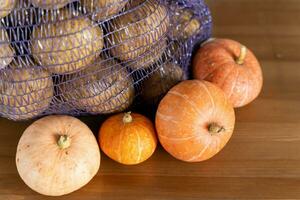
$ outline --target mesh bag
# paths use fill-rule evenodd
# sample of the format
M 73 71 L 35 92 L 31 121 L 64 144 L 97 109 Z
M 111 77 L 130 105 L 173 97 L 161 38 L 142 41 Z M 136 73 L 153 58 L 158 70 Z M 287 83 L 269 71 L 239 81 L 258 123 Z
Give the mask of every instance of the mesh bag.
M 123 111 L 136 104 L 153 105 L 173 86 L 178 82 L 189 77 L 189 68 L 193 47 L 210 37 L 211 29 L 211 17 L 208 9 L 202 0 L 84 0 L 4 0 L 0 6 L 0 116 L 14 120 L 26 120 L 44 115 L 55 114 L 81 115 L 88 114 L 109 114 Z

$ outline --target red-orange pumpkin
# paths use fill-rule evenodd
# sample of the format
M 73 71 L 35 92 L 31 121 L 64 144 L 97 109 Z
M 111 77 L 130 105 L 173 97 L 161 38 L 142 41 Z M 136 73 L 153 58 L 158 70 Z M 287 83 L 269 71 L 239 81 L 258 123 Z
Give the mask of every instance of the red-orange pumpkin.
M 216 39 L 207 43 L 201 48 L 197 52 L 193 60 L 193 70 L 194 78 L 209 81 L 219 86 L 225 93 L 234 107 L 241 107 L 253 101 L 259 94 L 262 88 L 263 80 L 262 71 L 259 62 L 251 51 L 241 44 L 235 41 L 227 39 Z
M 189 80 L 180 83 L 170 90 L 160 103 L 156 116 L 156 127 L 159 139 L 165 150 L 178 159 L 189 162 L 196 162 L 206 160 L 212 157 L 220 151 L 226 144 L 229 140 L 233 132 L 235 121 L 235 117 L 234 110 L 231 104 L 227 99 L 223 91 L 216 86 L 206 81 L 193 80 Z

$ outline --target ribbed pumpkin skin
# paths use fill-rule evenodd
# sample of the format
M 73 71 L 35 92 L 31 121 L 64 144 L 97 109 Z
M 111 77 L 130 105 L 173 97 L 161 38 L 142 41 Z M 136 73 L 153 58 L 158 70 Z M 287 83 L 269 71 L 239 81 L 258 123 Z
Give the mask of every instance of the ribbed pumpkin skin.
M 100 165 L 100 151 L 95 137 L 90 129 L 86 125 L 76 118 L 68 116 L 48 116 L 36 121 L 25 130 L 18 144 L 16 156 L 16 163 L 19 174 L 25 183 L 33 190 L 41 194 L 51 196 L 58 196 L 67 194 L 79 189 L 85 185 L 95 176 L 99 169 Z M 60 135 L 67 135 L 71 140 L 69 148 L 62 149 L 58 146 L 57 141 Z
M 116 161 L 123 164 L 130 165 L 138 164 L 146 160 L 153 154 L 155 150 L 157 145 L 157 141 L 155 132 L 154 127 L 151 121 L 145 117 L 139 114 L 135 113 L 131 114 L 133 121 L 130 123 L 125 124 L 123 121 L 124 114 L 122 113 L 111 117 L 104 122 L 99 132 L 99 140 L 100 146 L 102 150 L 107 156 Z
M 161 143 L 165 150 L 178 159 L 189 162 L 196 162 L 206 160 L 217 154 L 226 144 L 229 140 L 233 132 L 235 121 L 235 116 L 233 107 L 228 101 L 224 94 L 219 88 L 208 82 L 196 80 L 189 80 L 180 83 L 171 89 L 159 104 L 156 116 L 156 127 L 160 143 Z M 208 126 L 213 123 L 216 123 L 224 128 L 223 132 L 212 134 L 208 131 Z
M 243 65 L 236 64 L 236 60 L 239 56 L 241 52 L 241 44 L 235 41 L 226 39 L 216 39 L 210 42 L 209 42 L 199 49 L 193 60 L 193 72 L 194 78 L 211 82 L 219 86 L 230 100 L 234 107 L 241 107 L 246 105 L 253 101 L 258 96 L 261 91 L 263 83 L 263 77 L 260 65 L 253 53 L 248 49 Z

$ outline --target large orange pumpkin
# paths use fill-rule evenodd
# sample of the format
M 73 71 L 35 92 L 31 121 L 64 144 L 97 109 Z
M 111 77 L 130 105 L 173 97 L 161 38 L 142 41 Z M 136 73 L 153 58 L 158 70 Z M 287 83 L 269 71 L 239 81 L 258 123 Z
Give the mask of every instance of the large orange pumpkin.
M 206 80 L 214 83 L 222 89 L 230 100 L 234 107 L 241 107 L 253 101 L 259 94 L 262 88 L 263 79 L 262 72 L 259 62 L 251 51 L 241 44 L 235 41 L 226 39 L 216 39 L 205 44 L 197 53 L 193 61 L 193 70 L 194 78 L 202 80 Z
M 129 165 L 138 164 L 146 160 L 153 154 L 155 150 L 157 145 L 157 141 L 154 127 L 151 121 L 142 115 L 134 113 L 126 113 L 124 114 L 122 113 L 111 117 L 104 122 L 99 132 L 99 140 L 100 146 L 102 150 L 107 156 L 116 161 L 123 164 Z
M 156 116 L 156 127 L 159 139 L 165 150 L 178 159 L 189 162 L 196 162 L 206 160 L 212 157 L 220 151 L 226 144 L 229 140 L 233 132 L 235 121 L 235 116 L 233 107 L 227 99 L 221 89 L 209 82 L 196 80 L 189 80 L 180 83 L 171 89 L 161 102 L 158 108 Z

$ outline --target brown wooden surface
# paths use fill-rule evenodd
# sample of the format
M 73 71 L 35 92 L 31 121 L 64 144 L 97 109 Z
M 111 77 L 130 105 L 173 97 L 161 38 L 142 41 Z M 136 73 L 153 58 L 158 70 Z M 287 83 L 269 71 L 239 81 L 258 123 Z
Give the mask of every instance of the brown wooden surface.
M 261 61 L 263 68 L 265 80 L 263 92 L 257 100 L 249 106 L 236 110 L 237 122 L 233 138 L 222 152 L 212 159 L 205 162 L 194 164 L 183 163 L 174 159 L 161 148 L 158 148 L 153 157 L 143 164 L 136 166 L 122 166 L 110 160 L 102 154 L 102 160 L 101 169 L 98 174 L 87 186 L 72 194 L 57 199 L 79 200 L 84 199 L 124 199 L 128 200 L 139 199 L 171 200 L 180 199 L 290 199 L 300 199 L 300 0 L 211 0 L 207 2 L 211 7 L 214 18 L 214 30 L 215 36 L 232 38 L 240 41 L 253 49 Z M 48 198 L 39 195 L 28 188 L 19 177 L 16 170 L 14 159 L 17 143 L 23 131 L 31 122 L 23 123 L 14 123 L 0 118 L 0 199 L 6 200 L 15 199 L 26 199 L 31 200 Z M 96 131 L 99 126 L 98 119 L 93 118 L 93 122 L 88 117 L 89 125 Z

